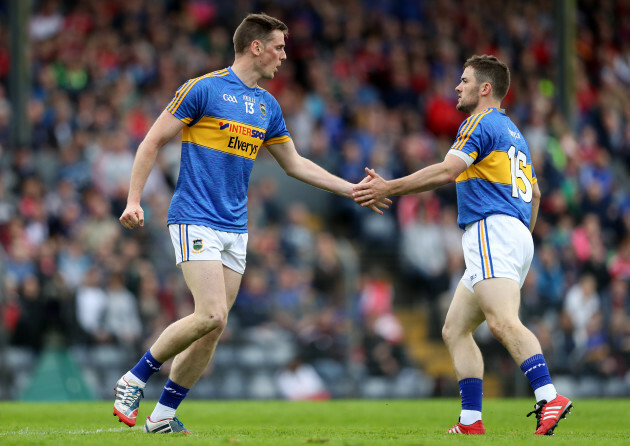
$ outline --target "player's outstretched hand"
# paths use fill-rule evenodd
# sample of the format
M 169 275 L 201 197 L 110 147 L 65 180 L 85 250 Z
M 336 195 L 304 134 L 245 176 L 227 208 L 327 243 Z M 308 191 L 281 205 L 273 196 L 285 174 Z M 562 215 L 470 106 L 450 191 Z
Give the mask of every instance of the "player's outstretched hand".
M 119 219 L 119 220 L 124 227 L 128 229 L 132 229 L 139 225 L 140 227 L 144 226 L 144 212 L 142 208 L 139 204 L 128 204 L 126 208 Z
M 386 193 L 376 199 L 372 199 L 368 204 L 365 199 L 362 200 L 357 198 L 357 193 L 362 190 L 359 186 L 365 185 L 369 183 L 371 184 L 375 178 L 379 178 L 384 184 L 384 180 L 373 170 L 365 168 L 367 175 L 361 182 L 354 186 L 352 196 L 353 200 L 359 204 L 364 207 L 368 207 L 375 212 L 383 216 L 383 212 L 378 208 L 388 209 L 392 202 L 390 199 L 385 197 Z
M 366 167 L 365 170 L 367 175 L 365 179 L 358 184 L 354 186 L 352 196 L 354 201 L 364 207 L 370 207 L 377 206 L 385 200 L 391 205 L 391 200 L 384 197 L 388 194 L 388 187 L 386 181 L 372 169 Z M 377 212 L 382 213 L 378 209 Z

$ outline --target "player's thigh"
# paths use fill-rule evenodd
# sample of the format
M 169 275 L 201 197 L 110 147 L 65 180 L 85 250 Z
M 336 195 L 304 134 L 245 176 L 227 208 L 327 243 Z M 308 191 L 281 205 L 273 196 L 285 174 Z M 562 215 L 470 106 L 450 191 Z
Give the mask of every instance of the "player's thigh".
M 226 292 L 226 286 L 224 272 L 224 268 L 220 260 L 198 260 L 196 261 L 187 261 L 181 263 L 181 268 L 187 285 L 193 295 L 196 312 L 213 312 L 218 310 L 227 309 Z
M 450 338 L 468 334 L 473 332 L 484 320 L 484 315 L 478 303 L 475 295 L 460 281 L 457 287 L 452 301 L 449 307 L 445 320 L 443 332 L 445 338 Z
M 230 268 L 223 265 L 224 280 L 226 293 L 226 301 L 228 310 L 232 308 L 238 293 L 240 286 L 242 278 L 242 273 L 237 272 Z
M 520 304 L 520 284 L 513 279 L 503 278 L 492 278 L 478 282 L 474 287 L 475 292 L 480 307 L 489 323 L 498 322 L 513 322 L 519 319 L 518 315 Z

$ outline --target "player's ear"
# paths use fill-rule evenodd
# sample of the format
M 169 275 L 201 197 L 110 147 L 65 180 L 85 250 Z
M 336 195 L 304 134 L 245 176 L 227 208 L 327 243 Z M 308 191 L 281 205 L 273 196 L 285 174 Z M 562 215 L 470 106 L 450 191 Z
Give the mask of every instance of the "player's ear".
M 487 96 L 491 94 L 492 92 L 492 85 L 488 82 L 484 82 L 482 85 L 481 91 L 481 95 L 483 96 Z
M 255 40 L 251 42 L 250 49 L 251 51 L 254 56 L 259 56 L 261 53 L 262 55 L 263 47 L 262 43 L 258 40 Z

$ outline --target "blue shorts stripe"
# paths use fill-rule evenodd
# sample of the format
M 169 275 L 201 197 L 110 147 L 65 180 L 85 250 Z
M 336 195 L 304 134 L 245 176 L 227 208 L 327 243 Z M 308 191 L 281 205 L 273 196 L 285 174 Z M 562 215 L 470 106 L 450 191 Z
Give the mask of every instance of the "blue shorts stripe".
M 484 219 L 483 222 L 485 230 L 486 242 L 488 256 L 491 276 L 489 277 L 494 277 L 494 271 L 492 262 L 492 258 L 489 240 L 488 229 L 487 223 L 487 219 Z
M 483 279 L 486 279 L 486 275 L 484 262 L 483 249 L 481 235 L 481 226 L 483 223 L 483 221 L 479 221 L 478 224 L 478 238 L 479 252 L 481 263 L 482 271 L 482 275 Z
M 183 240 L 182 233 L 183 235 L 182 226 L 180 223 L 179 228 L 179 232 L 180 238 L 179 236 L 180 241 L 180 245 L 181 259 L 182 261 L 186 260 L 184 259 L 183 248 Z
M 186 233 L 186 243 L 188 242 L 189 238 L 188 230 L 189 226 L 190 225 L 186 225 L 185 227 Z M 189 255 L 190 249 L 188 249 L 186 251 L 186 260 L 188 261 L 190 260 Z M 186 247 L 188 248 L 188 246 Z

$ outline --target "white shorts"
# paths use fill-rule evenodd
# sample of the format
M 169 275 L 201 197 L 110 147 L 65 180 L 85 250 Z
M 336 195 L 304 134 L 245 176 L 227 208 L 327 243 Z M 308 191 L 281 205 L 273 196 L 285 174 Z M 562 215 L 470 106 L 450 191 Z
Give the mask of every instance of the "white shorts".
M 169 229 L 176 256 L 176 266 L 181 267 L 181 262 L 200 260 L 220 260 L 222 264 L 238 273 L 243 274 L 245 270 L 248 233 L 235 233 L 219 231 L 206 226 L 182 224 L 170 224 Z
M 529 230 L 519 219 L 503 214 L 495 214 L 477 222 L 468 225 L 462 239 L 466 269 L 461 280 L 470 291 L 474 292 L 473 287 L 476 283 L 487 278 L 499 277 L 513 279 L 522 287 L 532 261 L 534 250 L 533 240 Z

